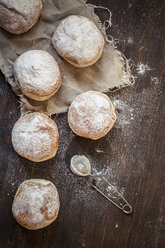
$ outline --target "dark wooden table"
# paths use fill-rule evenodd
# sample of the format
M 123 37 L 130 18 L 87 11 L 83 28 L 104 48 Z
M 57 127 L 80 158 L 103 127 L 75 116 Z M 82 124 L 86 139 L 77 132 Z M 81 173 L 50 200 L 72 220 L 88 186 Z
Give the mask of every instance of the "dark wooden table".
M 164 185 L 165 179 L 164 175 L 165 153 L 165 103 L 164 99 L 165 89 L 164 73 L 165 65 L 165 19 L 163 15 L 165 11 L 165 2 L 161 0 L 90 0 L 91 3 L 108 7 L 112 12 L 112 27 L 108 33 L 119 40 L 118 47 L 127 57 L 134 59 L 134 75 L 137 76 L 136 83 L 133 87 L 124 88 L 117 92 L 108 94 L 116 106 L 118 120 L 114 127 L 107 136 L 97 141 L 93 141 L 74 136 L 67 124 L 67 114 L 52 117 L 57 122 L 60 132 L 60 143 L 57 156 L 49 161 L 36 164 L 18 156 L 14 151 L 11 142 L 11 131 L 14 124 L 19 117 L 19 100 L 5 81 L 4 77 L 0 73 L 0 206 L 0 248 L 77 248 L 81 247 L 92 248 L 165 248 L 164 229 Z M 11 207 L 14 195 L 19 184 L 28 178 L 43 178 L 51 180 L 58 187 L 61 203 L 60 213 L 56 221 L 46 228 L 36 231 L 29 231 L 19 225 L 12 216 Z M 90 160 L 94 171 L 101 171 L 106 177 L 129 201 L 133 207 L 133 213 L 129 216 L 124 214 L 89 186 L 89 179 L 77 177 L 69 170 L 70 158 L 75 154 L 85 154 Z M 103 21 L 108 16 L 108 12 L 99 9 L 97 13 Z M 145 65 L 144 70 L 140 70 L 140 64 Z

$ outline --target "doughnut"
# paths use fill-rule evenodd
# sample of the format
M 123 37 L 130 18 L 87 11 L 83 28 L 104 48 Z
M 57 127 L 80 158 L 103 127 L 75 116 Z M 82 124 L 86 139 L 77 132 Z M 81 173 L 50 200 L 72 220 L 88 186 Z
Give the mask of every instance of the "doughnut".
M 42 10 L 42 4 L 41 0 L 1 0 L 0 3 L 0 26 L 11 33 L 16 34 L 24 33 L 26 32 L 34 26 L 38 20 Z
M 70 15 L 61 22 L 55 31 L 52 38 L 52 42 L 58 54 L 68 62 L 73 65 L 80 68 L 86 67 L 91 65 L 95 63 L 101 56 L 103 51 L 104 43 L 104 39 L 101 33 L 94 23 L 89 19 L 85 17 L 76 15 Z
M 102 93 L 94 91 L 88 91 L 79 95 L 74 99 L 69 108 L 68 115 L 68 122 L 70 127 L 75 134 L 82 137 L 91 139 L 96 140 L 106 135 L 110 130 L 113 126 L 116 120 L 116 116 L 114 108 L 109 98 L 109 97 Z
M 31 179 L 23 182 L 18 188 L 14 198 L 12 206 L 12 210 L 13 216 L 19 224 L 28 229 L 35 230 L 45 227 L 49 225 L 54 222 L 58 215 L 60 204 L 58 192 L 54 184 L 48 180 L 40 179 Z
M 54 121 L 44 114 L 35 112 L 36 113 L 31 113 L 24 116 L 19 119 L 15 124 L 12 130 L 12 138 L 11 136 L 13 146 L 15 151 L 21 156 L 35 162 L 39 162 L 47 160 L 55 156 L 58 148 L 59 134 L 57 126 Z
M 24 53 L 16 59 L 15 63 L 14 64 L 14 73 L 15 79 L 18 85 L 22 91 L 24 95 L 35 100 L 42 101 L 43 101 L 49 98 L 57 92 L 61 84 L 61 76 L 59 68 L 57 63 L 55 59 L 48 52 L 41 50 L 31 50 L 29 51 Z

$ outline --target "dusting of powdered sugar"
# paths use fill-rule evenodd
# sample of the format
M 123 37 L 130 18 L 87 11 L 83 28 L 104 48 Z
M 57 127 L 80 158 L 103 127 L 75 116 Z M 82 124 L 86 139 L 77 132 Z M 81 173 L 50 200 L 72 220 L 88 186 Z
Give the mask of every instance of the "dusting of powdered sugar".
M 72 103 L 69 109 L 68 118 L 70 124 L 74 131 L 80 135 L 90 137 L 96 138 L 101 134 L 108 128 L 113 126 L 116 119 L 116 116 L 111 103 L 108 97 L 107 96 L 97 92 L 93 91 L 87 91 L 87 92 L 80 94 Z
M 42 94 L 50 94 L 57 86 L 59 82 L 60 74 L 59 68 L 57 63 L 53 57 L 47 52 L 42 50 L 31 50 L 27 52 L 26 52 L 16 59 L 14 66 L 14 73 L 17 81 L 21 88 L 25 91 Z
M 96 166 L 90 158 L 90 161 L 92 164 L 93 165 L 91 169 L 92 169 L 92 173 L 90 174 L 89 175 L 86 184 L 86 185 L 82 190 L 80 184 L 79 187 L 74 187 L 76 188 L 72 189 L 76 195 L 80 195 L 90 200 L 95 201 L 96 199 L 97 195 L 95 195 L 95 200 L 94 199 L 93 191 L 92 191 L 90 182 L 94 183 L 95 186 L 103 193 L 108 197 L 118 202 L 121 197 L 119 194 L 123 195 L 125 190 L 124 187 L 120 187 L 117 185 L 118 177 L 118 176 L 112 167 L 104 165 L 101 169 L 96 168 L 97 166 L 97 164 Z M 72 157 L 71 162 L 73 158 L 77 158 L 76 159 L 78 163 L 76 165 L 77 167 L 79 163 L 78 159 L 81 159 L 86 165 L 86 160 L 88 160 L 88 157 L 80 155 L 76 155 Z M 108 183 L 104 181 L 102 176 L 103 176 L 109 181 L 111 185 L 107 184 Z M 79 183 L 80 181 L 82 179 L 79 179 Z M 112 184 L 113 186 L 113 187 L 111 186 Z M 94 193 L 97 194 L 97 192 Z M 119 193 L 117 192 L 120 192 L 120 194 Z M 115 191 L 114 189 L 115 187 Z M 86 197 L 85 196 L 86 193 Z
M 49 155 L 53 153 L 54 147 L 57 141 L 58 137 L 58 131 L 55 123 L 48 117 L 42 114 L 38 113 L 34 113 L 32 114 L 26 115 L 18 120 L 15 124 L 12 131 L 12 143 L 15 149 L 20 155 L 34 159 L 34 161 L 43 157 L 49 156 Z
M 8 1 L 4 0 L 1 0 L 0 2 L 1 21 L 2 19 L 3 18 L 9 21 L 1 22 L 1 26 L 11 32 L 16 33 L 22 33 L 24 29 L 26 31 L 33 26 L 38 18 L 42 8 L 42 4 L 41 0 L 30 0 L 26 1 L 12 0 Z
M 126 126 L 131 124 L 131 122 L 134 118 L 134 109 L 130 107 L 128 107 L 130 106 L 121 99 L 116 99 L 112 101 L 113 105 L 114 105 L 117 116 L 118 117 L 116 123 L 116 127 L 124 128 Z
M 82 16 L 71 15 L 63 20 L 59 25 L 56 30 L 53 36 L 52 41 L 53 44 L 59 53 L 67 58 L 71 60 L 75 61 L 80 64 L 88 63 L 94 60 L 99 54 L 104 44 L 104 40 L 100 32 L 93 22 L 87 18 Z
M 138 74 L 143 75 L 144 75 L 146 71 L 150 71 L 151 69 L 146 63 L 146 65 L 142 63 L 140 63 L 138 64 L 136 69 Z
M 159 84 L 159 79 L 156 77 L 152 77 L 151 75 L 151 83 L 152 81 L 155 85 Z
M 107 196 L 111 199 L 117 199 L 117 201 L 120 197 L 120 193 L 122 195 L 124 195 L 125 188 L 123 187 L 119 187 L 117 184 L 117 176 L 114 172 L 110 166 L 108 167 L 103 167 L 103 169 L 99 170 L 95 168 L 92 168 L 92 175 L 97 178 L 95 182 L 97 187 Z M 104 181 L 103 177 L 105 177 L 108 181 L 110 184 Z
M 31 227 L 35 228 L 45 226 L 52 222 L 52 218 L 54 219 L 55 215 L 57 215 L 59 210 L 59 204 L 58 193 L 56 187 L 49 181 L 38 179 L 39 180 L 36 179 L 32 180 L 28 180 L 26 181 L 20 186 L 19 191 L 16 196 L 13 203 L 12 209 L 14 217 L 24 224 L 30 228 Z M 20 215 L 22 219 L 23 218 L 21 221 L 20 217 Z
M 13 7 L 16 13 L 22 13 L 19 15 L 21 15 L 27 18 L 27 15 L 29 18 L 29 14 L 32 15 L 32 13 L 35 9 L 35 12 L 37 7 L 37 12 L 39 11 L 38 8 L 40 9 L 42 5 L 42 4 L 41 0 L 29 0 L 28 3 L 16 0 L 12 0 L 8 1 L 4 0 L 1 0 L 2 5 L 9 9 L 13 10 Z

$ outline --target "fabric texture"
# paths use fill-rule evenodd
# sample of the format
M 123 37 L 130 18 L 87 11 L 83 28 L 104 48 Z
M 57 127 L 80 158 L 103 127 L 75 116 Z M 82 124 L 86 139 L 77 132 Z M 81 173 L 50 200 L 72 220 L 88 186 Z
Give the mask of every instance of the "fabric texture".
M 40 19 L 32 29 L 26 33 L 18 35 L 11 34 L 3 29 L 0 29 L 0 68 L 6 79 L 11 86 L 13 90 L 21 98 L 21 113 L 25 113 L 31 111 L 41 111 L 48 115 L 65 112 L 67 111 L 68 107 L 74 98 L 79 94 L 88 90 L 95 90 L 101 92 L 106 92 L 110 89 L 124 87 L 133 83 L 135 78 L 131 75 L 128 60 L 117 50 L 113 40 L 109 41 L 105 31 L 105 26 L 100 21 L 98 17 L 94 12 L 95 6 L 88 4 L 83 0 L 42 0 L 43 8 Z M 72 14 L 85 16 L 92 20 L 98 27 L 101 31 L 105 39 L 105 45 L 102 56 L 95 64 L 86 68 L 77 68 L 64 61 L 56 52 L 51 41 L 54 31 L 62 19 Z M 58 63 L 62 74 L 62 84 L 60 89 L 56 94 L 46 101 L 40 102 L 30 99 L 23 95 L 16 83 L 14 79 L 13 64 L 18 56 L 27 51 L 33 49 L 39 49 L 47 51 L 54 56 Z

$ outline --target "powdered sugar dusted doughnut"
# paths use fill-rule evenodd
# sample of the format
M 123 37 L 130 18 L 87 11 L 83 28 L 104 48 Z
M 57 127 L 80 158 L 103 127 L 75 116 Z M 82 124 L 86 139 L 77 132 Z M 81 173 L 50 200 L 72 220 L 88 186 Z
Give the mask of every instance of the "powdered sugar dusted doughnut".
M 32 113 L 27 115 L 26 115 L 18 120 L 15 124 L 12 131 L 12 143 L 15 150 L 18 154 L 30 160 L 37 162 L 43 161 L 51 158 L 55 156 L 56 152 L 57 152 L 58 146 L 59 135 L 57 126 L 53 120 L 52 120 L 47 116 L 43 114 L 39 113 Z
M 52 42 L 56 50 L 60 56 L 73 65 L 77 67 L 86 67 L 95 63 L 99 59 L 102 54 L 103 49 L 104 45 L 104 41 L 103 37 L 101 33 L 94 23 L 89 19 L 85 17 L 81 16 L 71 15 L 66 18 L 60 23 L 55 32 L 52 39 Z
M 27 52 L 26 52 L 17 58 L 14 65 L 14 72 L 15 78 L 19 86 L 24 94 L 30 98 L 40 101 L 46 100 L 56 93 L 59 88 L 61 84 L 61 76 L 59 68 L 57 63 L 55 59 L 48 52 L 41 50 L 31 50 Z
M 0 0 L 0 26 L 10 32 L 16 34 L 18 34 L 26 32 L 35 25 L 41 13 L 42 8 L 42 4 L 41 0 Z
M 71 104 L 69 109 L 68 116 L 68 121 L 69 125 L 73 131 L 75 133 L 78 135 L 83 137 L 88 138 L 95 140 L 100 138 L 106 135 L 110 130 L 113 126 L 116 120 L 116 116 L 113 105 L 112 104 L 108 96 L 105 95 L 105 94 L 94 91 L 88 91 L 86 92 L 81 94 L 77 96 Z
M 59 197 L 58 192 L 55 186 L 52 182 L 46 180 L 40 179 L 29 179 L 31 180 L 24 181 L 19 187 L 15 195 L 15 197 L 12 206 L 12 212 L 14 217 L 17 221 L 17 222 L 23 226 L 28 229 L 34 230 L 42 228 L 49 225 L 50 224 L 56 219 L 59 211 L 60 205 Z

